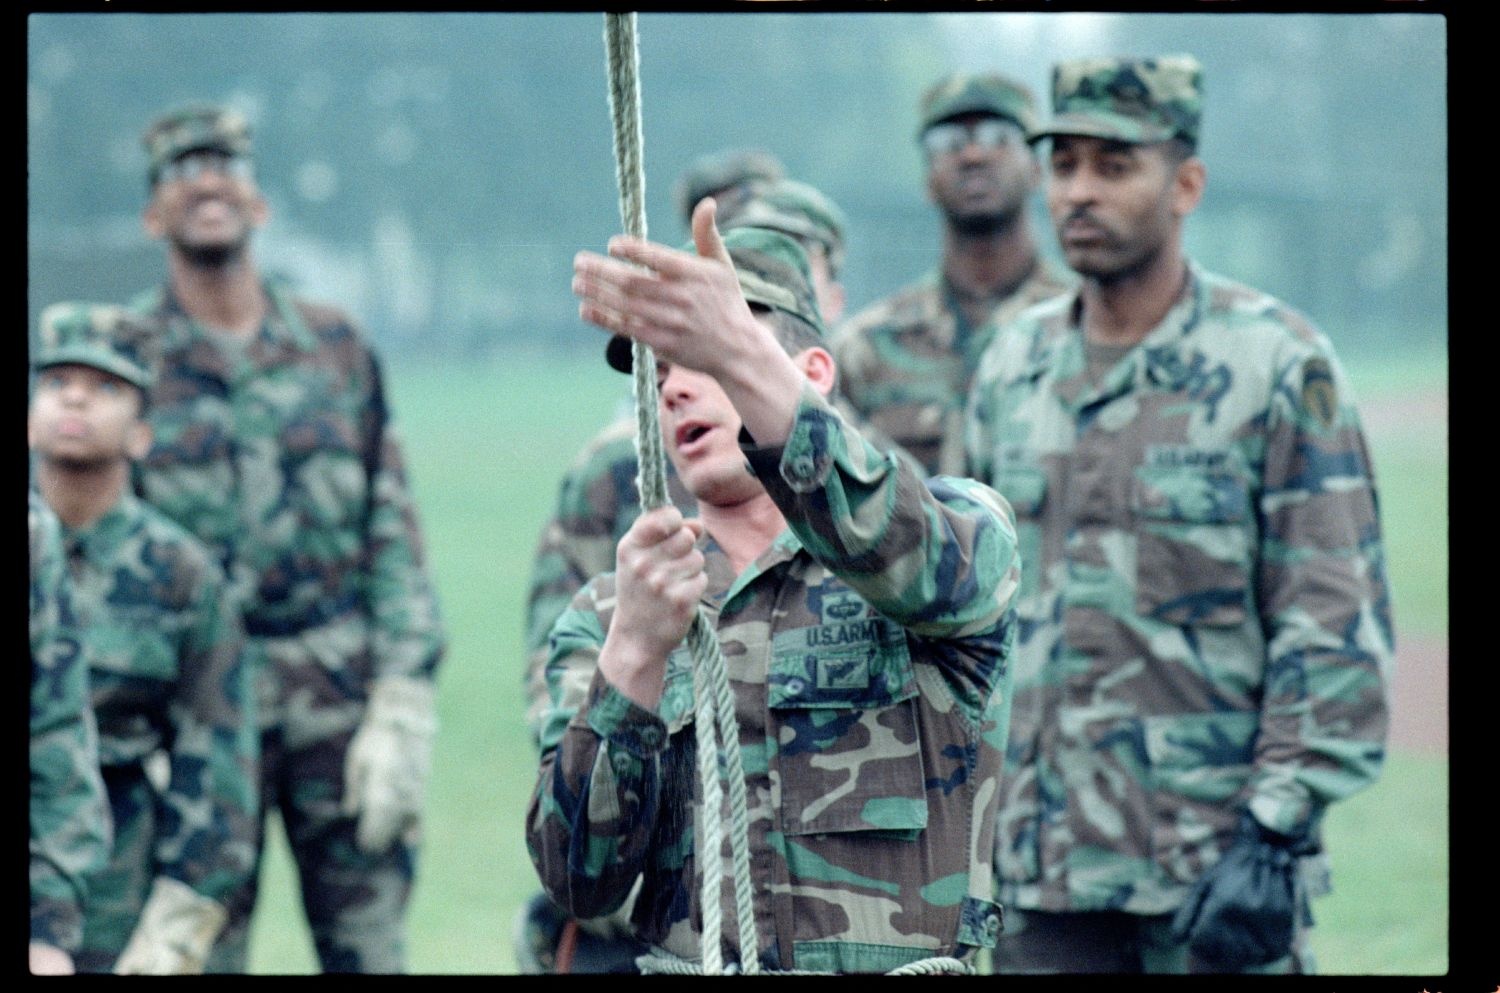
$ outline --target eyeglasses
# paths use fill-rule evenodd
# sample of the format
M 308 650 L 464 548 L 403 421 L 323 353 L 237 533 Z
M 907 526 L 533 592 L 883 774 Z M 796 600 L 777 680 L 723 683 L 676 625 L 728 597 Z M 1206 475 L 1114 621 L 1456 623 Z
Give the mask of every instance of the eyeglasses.
M 220 151 L 204 149 L 187 153 L 162 166 L 156 177 L 156 182 L 192 181 L 211 171 L 233 179 L 244 180 L 253 177 L 253 165 L 247 157 L 226 154 Z
M 958 153 L 971 142 L 986 150 L 996 150 L 1024 142 L 1024 132 L 1018 125 L 1008 119 L 997 117 L 986 117 L 966 124 L 952 121 L 935 124 L 923 133 L 920 143 L 930 158 Z

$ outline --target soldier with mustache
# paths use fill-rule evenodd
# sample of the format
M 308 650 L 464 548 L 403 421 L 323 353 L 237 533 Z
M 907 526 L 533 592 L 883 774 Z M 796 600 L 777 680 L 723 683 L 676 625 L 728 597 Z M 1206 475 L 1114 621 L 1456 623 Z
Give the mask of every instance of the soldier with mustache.
M 1303 315 L 1266 294 L 1211 272 L 1183 253 L 1183 226 L 1205 192 L 1206 168 L 1198 154 L 1203 70 L 1192 56 L 1069 60 L 1053 69 L 1053 117 L 1033 138 L 1049 139 L 1047 200 L 1064 256 L 1083 281 L 1077 290 L 1029 309 L 997 333 L 977 375 L 966 428 L 970 470 L 1008 497 L 1016 512 L 1024 566 L 1015 700 L 996 857 L 1008 929 L 995 954 L 1001 972 L 1311 972 L 1308 900 L 1327 888 L 1319 828 L 1329 806 L 1373 782 L 1383 763 L 1393 634 L 1374 478 L 1360 423 L 1331 343 Z

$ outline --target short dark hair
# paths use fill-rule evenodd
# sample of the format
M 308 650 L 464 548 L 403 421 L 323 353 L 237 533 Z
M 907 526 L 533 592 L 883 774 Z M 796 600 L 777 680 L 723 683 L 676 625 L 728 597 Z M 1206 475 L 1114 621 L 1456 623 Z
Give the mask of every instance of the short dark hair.
M 823 336 L 809 323 L 794 315 L 776 308 L 770 308 L 755 304 L 750 304 L 752 311 L 757 317 L 768 317 L 777 341 L 788 354 L 794 356 L 808 348 L 824 346 Z
M 1169 165 L 1174 168 L 1196 155 L 1196 149 L 1194 145 L 1181 137 L 1173 137 L 1158 143 Z

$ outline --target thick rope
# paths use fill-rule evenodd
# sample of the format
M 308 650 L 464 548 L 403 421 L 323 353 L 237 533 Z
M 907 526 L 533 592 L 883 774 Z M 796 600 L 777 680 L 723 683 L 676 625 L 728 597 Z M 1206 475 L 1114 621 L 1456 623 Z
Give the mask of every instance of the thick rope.
M 709 975 L 738 971 L 754 975 L 759 969 L 752 886 L 749 868 L 746 792 L 733 699 L 722 654 L 711 622 L 700 606 L 686 640 L 694 662 L 696 740 L 702 797 L 704 845 L 699 860 L 703 873 L 701 896 L 702 936 L 701 971 Z M 635 13 L 605 14 L 605 45 L 621 216 L 627 233 L 642 238 L 646 236 L 639 66 Z M 632 342 L 633 388 L 637 418 L 636 446 L 639 469 L 637 479 L 643 512 L 668 503 L 661 432 L 657 414 L 659 395 L 655 380 L 656 363 L 650 348 L 637 341 Z M 729 831 L 741 964 L 724 969 L 721 957 L 723 842 L 721 775 L 728 779 L 731 821 Z

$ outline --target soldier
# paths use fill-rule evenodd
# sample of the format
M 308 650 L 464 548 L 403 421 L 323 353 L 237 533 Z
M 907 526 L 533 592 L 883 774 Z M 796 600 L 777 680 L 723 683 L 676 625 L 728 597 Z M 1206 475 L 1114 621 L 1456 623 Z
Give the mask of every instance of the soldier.
M 252 670 L 243 657 L 243 633 L 222 572 L 202 544 L 130 492 L 131 465 L 151 444 L 143 406 L 153 377 L 144 353 L 153 332 L 116 307 L 59 303 L 44 310 L 34 366 L 38 374 L 27 427 L 40 493 L 60 519 L 73 615 L 65 630 L 87 651 L 92 706 L 100 727 L 98 753 L 115 831 L 108 864 L 87 878 L 88 899 L 76 965 L 81 972 L 199 974 L 225 918 L 224 897 L 252 865 L 256 764 Z M 146 762 L 159 749 L 168 756 L 166 782 L 151 783 Z
M 30 916 L 29 972 L 38 975 L 61 975 L 75 972 L 73 957 L 81 941 L 87 878 L 107 863 L 112 839 L 108 804 L 100 774 L 96 725 L 88 697 L 87 664 L 76 639 L 66 633 L 70 619 L 60 527 L 57 517 L 34 490 L 28 490 L 30 590 L 29 631 L 31 661 L 29 834 Z
M 691 664 L 680 643 L 698 607 L 708 610 L 723 647 L 745 763 L 757 949 L 725 939 L 726 955 L 782 970 L 882 972 L 933 956 L 963 957 L 992 941 L 1000 920 L 990 897 L 991 828 L 1008 701 L 1007 659 L 1017 570 L 1009 510 L 995 492 L 968 479 L 920 479 L 910 464 L 869 444 L 825 402 L 835 376 L 801 249 L 781 233 L 747 226 L 718 234 L 711 199 L 694 213 L 694 253 L 625 237 L 611 240 L 609 258 L 585 251 L 576 257 L 574 285 L 583 318 L 617 335 L 628 333 L 656 350 L 664 444 L 702 516 L 691 520 L 669 505 L 640 516 L 619 544 L 616 573 L 592 580 L 554 627 L 547 677 L 554 698 L 542 728 L 543 759 L 527 826 L 528 846 L 547 891 L 576 915 L 593 916 L 617 908 L 642 873 L 632 919 L 641 938 L 682 959 L 697 959 L 702 918 L 695 837 Z
M 1008 926 L 995 955 L 1000 972 L 1309 972 L 1307 899 L 1325 887 L 1318 829 L 1328 806 L 1374 781 L 1383 761 L 1393 636 L 1372 467 L 1346 381 L 1329 341 L 1300 314 L 1274 298 L 1210 272 L 1183 255 L 1181 228 L 1202 197 L 1206 170 L 1198 154 L 1202 68 L 1190 56 L 1066 61 L 1054 69 L 1050 156 L 1049 208 L 1066 260 L 1083 277 L 1079 290 L 1035 307 L 999 332 L 976 377 L 968 444 L 975 474 L 1006 495 L 1016 510 L 1025 570 L 1014 709 L 996 856 Z
M 980 355 L 993 336 L 994 323 L 1069 287 L 1071 275 L 1037 253 L 1030 227 L 1028 201 L 1040 180 L 1039 166 L 1025 139 L 1036 122 L 1032 95 L 1025 87 L 1000 75 L 954 74 L 935 83 L 921 98 L 918 139 L 926 162 L 928 198 L 942 214 L 943 238 L 941 264 L 916 282 L 859 311 L 835 332 L 831 345 L 851 407 L 921 461 L 929 473 L 963 473 L 962 418 L 964 405 Z
M 636 420 L 633 410 L 608 426 L 586 445 L 563 476 L 554 517 L 544 526 L 535 556 L 526 614 L 527 717 L 534 741 L 539 739 L 541 715 L 550 704 L 544 674 L 551 628 L 573 597 L 591 577 L 613 569 L 616 546 L 638 515 Z M 725 229 L 742 226 L 763 226 L 790 236 L 806 251 L 819 310 L 830 322 L 842 314 L 845 296 L 841 279 L 847 223 L 840 208 L 816 188 L 792 179 L 752 181 L 749 194 L 731 197 L 731 208 L 719 208 Z M 628 936 L 627 913 L 615 914 L 611 919 L 574 924 L 541 893 L 524 906 L 516 924 L 515 948 L 522 972 L 537 973 L 558 970 L 558 948 L 571 949 L 563 958 L 564 971 L 583 972 L 633 971 L 635 958 L 645 950 Z M 667 464 L 669 499 L 686 515 L 693 514 L 696 502 Z M 610 353 L 616 369 L 630 370 L 629 347 Z M 894 450 L 895 444 L 877 432 L 866 433 L 878 446 Z M 707 181 L 691 173 L 678 183 L 703 188 Z M 842 399 L 832 401 L 847 419 L 855 418 Z
M 549 704 L 542 672 L 547 657 L 547 637 L 557 617 L 590 577 L 614 568 L 614 549 L 639 512 L 639 499 L 634 486 L 638 468 L 634 439 L 636 420 L 633 411 L 607 426 L 577 456 L 562 480 L 555 516 L 543 529 L 536 554 L 527 607 L 527 653 L 528 721 L 535 735 L 541 710 Z M 762 186 L 724 215 L 723 227 L 757 226 L 779 231 L 796 239 L 808 258 L 820 313 L 836 316 L 842 311 L 844 291 L 839 279 L 845 251 L 843 214 L 835 204 L 812 186 L 791 180 L 783 180 Z M 696 503 L 668 466 L 669 497 L 686 514 L 691 514 Z M 629 347 L 618 347 L 608 356 L 615 369 L 629 371 Z M 895 446 L 886 439 L 878 439 L 890 448 Z
M 423 562 L 419 529 L 377 357 L 348 317 L 337 309 L 303 300 L 258 272 L 250 241 L 270 211 L 256 184 L 246 120 L 232 109 L 191 105 L 156 119 L 143 136 L 150 163 L 150 198 L 142 216 L 147 233 L 165 243 L 168 281 L 133 304 L 161 323 L 162 372 L 150 399 L 155 441 L 139 469 L 143 496 L 204 540 L 222 560 L 243 605 L 248 644 L 260 668 L 261 814 L 256 849 L 263 850 L 265 814 L 278 809 L 297 866 L 302 901 L 323 970 L 395 973 L 405 969 L 405 918 L 420 837 L 419 823 L 436 725 L 434 679 L 444 647 L 435 595 Z M 257 869 L 230 898 L 228 920 L 209 971 L 244 971 L 248 925 L 258 889 Z
M 673 187 L 673 202 L 684 229 L 689 229 L 696 204 L 706 197 L 714 197 L 723 210 L 736 203 L 759 184 L 775 182 L 785 178 L 785 168 L 778 158 L 764 149 L 748 148 L 728 148 L 701 155 L 694 159 L 678 178 Z

